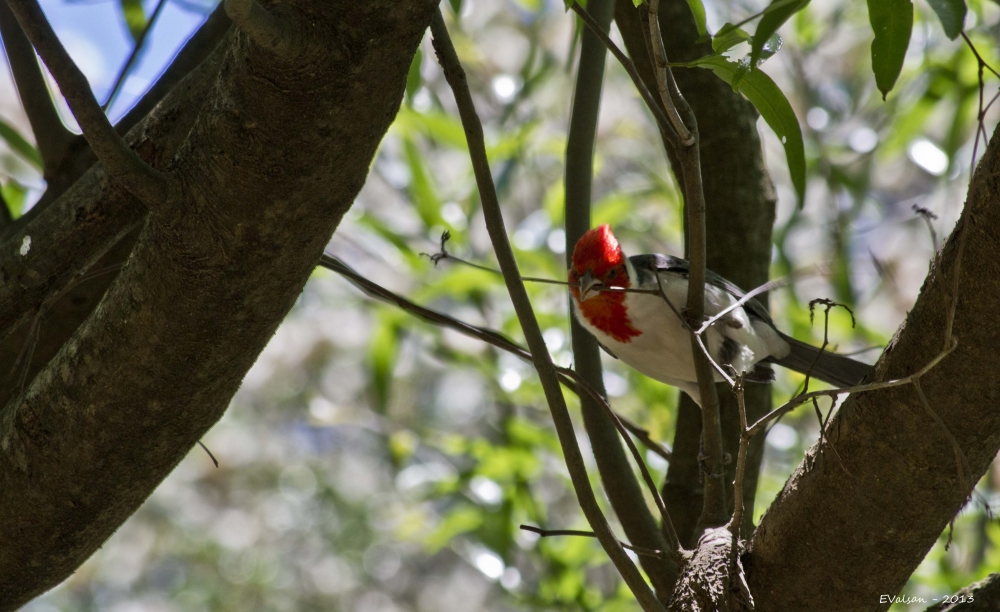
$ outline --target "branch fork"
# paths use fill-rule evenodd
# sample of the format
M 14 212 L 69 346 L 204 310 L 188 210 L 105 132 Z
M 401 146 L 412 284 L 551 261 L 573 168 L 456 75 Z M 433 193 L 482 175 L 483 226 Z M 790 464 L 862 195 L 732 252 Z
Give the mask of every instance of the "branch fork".
M 6 0 L 22 29 L 53 76 L 91 147 L 112 178 L 148 207 L 155 214 L 162 214 L 178 205 L 181 199 L 179 184 L 164 173 L 148 165 L 127 145 L 111 124 L 94 95 L 86 77 L 68 54 L 56 35 L 36 0 Z

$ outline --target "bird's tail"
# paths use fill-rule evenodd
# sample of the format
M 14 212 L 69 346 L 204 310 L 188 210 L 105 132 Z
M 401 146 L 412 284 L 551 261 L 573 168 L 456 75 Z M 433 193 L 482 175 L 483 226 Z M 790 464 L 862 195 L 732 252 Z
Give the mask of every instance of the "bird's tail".
M 790 345 L 791 350 L 787 356 L 781 359 L 768 358 L 769 361 L 796 371 L 822 380 L 837 387 L 848 387 L 858 385 L 872 370 L 871 366 L 842 355 L 826 351 L 822 351 L 818 348 L 795 339 L 779 332 L 780 336 Z

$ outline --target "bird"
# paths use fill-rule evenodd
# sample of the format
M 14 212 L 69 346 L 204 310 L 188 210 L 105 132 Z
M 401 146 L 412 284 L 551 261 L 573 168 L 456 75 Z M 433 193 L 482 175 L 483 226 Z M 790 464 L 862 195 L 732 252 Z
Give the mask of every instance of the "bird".
M 689 263 L 681 258 L 659 254 L 625 256 L 609 225 L 604 224 L 587 231 L 576 243 L 568 275 L 574 316 L 598 341 L 604 350 L 646 376 L 680 389 L 700 405 L 700 395 L 692 352 L 691 335 L 682 318 L 687 299 Z M 765 382 L 773 379 L 773 371 L 763 364 L 774 363 L 840 387 L 855 386 L 868 375 L 871 366 L 799 341 L 778 330 L 766 308 L 758 300 L 750 299 L 721 318 L 706 331 L 704 338 L 707 349 L 716 363 L 731 373 L 745 374 L 745 380 Z M 711 318 L 741 300 L 746 295 L 739 287 L 711 271 L 706 271 L 704 315 Z M 725 379 L 713 369 L 716 383 Z M 614 288 L 647 291 L 621 291 Z

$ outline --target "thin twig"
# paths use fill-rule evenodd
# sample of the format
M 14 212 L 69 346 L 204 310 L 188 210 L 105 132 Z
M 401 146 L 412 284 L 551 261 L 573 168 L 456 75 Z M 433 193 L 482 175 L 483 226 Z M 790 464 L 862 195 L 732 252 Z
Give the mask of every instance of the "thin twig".
M 748 292 L 736 302 L 727 307 L 715 315 L 707 319 L 695 333 L 701 335 L 705 333 L 707 329 L 734 310 L 741 308 L 758 295 L 793 284 L 801 278 L 812 274 L 815 271 L 811 269 L 800 272 L 793 272 L 783 277 L 769 281 L 759 286 Z
M 280 57 L 288 59 L 298 55 L 303 48 L 302 39 L 303 35 L 289 14 L 277 15 L 266 9 L 256 0 L 224 0 L 226 12 L 232 21 L 256 44 Z
M 681 146 L 689 147 L 697 143 L 697 132 L 685 124 L 678 111 L 676 102 L 680 94 L 671 72 L 659 22 L 659 0 L 648 0 L 648 16 L 650 39 L 655 69 L 655 74 L 659 91 L 660 97 L 671 125 L 677 135 Z
M 451 237 L 450 231 L 446 230 L 442 233 L 440 240 L 440 247 L 438 252 L 431 254 L 423 252 L 419 253 L 419 255 L 426 257 L 436 266 L 442 261 L 453 261 L 472 268 L 502 276 L 502 271 L 455 256 L 448 252 L 446 246 Z M 567 286 L 578 286 L 578 284 L 559 280 L 536 277 L 521 276 L 522 281 L 526 281 Z
M 547 530 L 532 526 L 522 524 L 518 526 L 522 530 L 537 534 L 541 537 L 570 536 L 574 536 L 596 538 L 596 534 L 590 531 L 574 530 Z M 666 560 L 668 557 L 664 551 L 635 546 L 621 541 L 618 543 L 624 548 L 631 550 L 637 554 Z
M 454 94 L 463 126 L 482 203 L 485 222 L 510 296 L 520 323 L 549 406 L 580 507 L 605 550 L 644 610 L 660 612 L 664 609 L 613 533 L 596 500 L 576 438 L 573 424 L 560 389 L 557 372 L 549 356 L 508 239 L 486 152 L 482 127 L 469 90 L 465 75 L 449 36 L 442 13 L 439 8 L 433 15 L 431 24 L 432 42 L 446 78 Z
M 40 65 L 37 60 L 34 49 L 5 1 L 0 0 L 0 35 L 17 90 L 43 162 L 43 175 L 46 180 L 50 180 L 66 154 L 68 147 L 74 136 L 63 124 L 49 91 Z
M 760 431 L 769 421 L 809 401 L 815 397 L 835 397 L 840 395 L 861 393 L 869 391 L 891 388 L 911 384 L 913 380 L 921 377 L 934 367 L 956 348 L 958 344 L 957 339 L 953 339 L 952 345 L 946 350 L 941 352 L 916 373 L 905 377 L 883 382 L 875 382 L 849 387 L 815 391 L 801 394 L 793 398 L 784 404 L 774 409 L 754 423 L 749 429 L 749 433 L 753 435 Z
M 498 275 L 502 277 L 503 271 L 467 260 L 456 256 L 447 251 L 446 244 L 452 235 L 447 230 L 442 233 L 440 248 L 438 252 L 431 254 L 423 252 L 418 254 L 427 258 L 436 266 L 442 261 L 452 261 L 476 269 Z M 609 286 L 600 286 L 593 289 L 602 292 L 609 292 L 636 293 L 657 295 L 658 291 L 654 290 Z M 578 287 L 579 284 L 561 280 L 521 275 L 521 281 L 558 285 L 569 287 Z
M 672 126 L 670 121 L 664 113 L 663 108 L 658 104 L 639 74 L 633 62 L 612 40 L 599 26 L 587 12 L 580 6 L 578 2 L 574 1 L 570 8 L 578 14 L 584 23 L 605 45 L 627 72 L 653 116 L 655 120 L 663 138 L 675 149 L 679 143 L 677 133 Z
M 912 206 L 913 211 L 924 220 L 930 233 L 935 254 L 939 248 L 938 237 L 933 225 L 933 221 L 938 219 L 938 216 L 925 207 L 922 207 L 914 203 Z
M 666 537 L 667 541 L 675 555 L 680 551 L 679 539 L 661 494 L 648 469 L 642 456 L 624 425 L 603 396 L 599 393 L 576 370 L 556 368 L 558 371 L 573 379 L 602 409 L 615 426 L 621 436 L 624 440 L 633 458 L 661 516 L 663 533 Z
M 746 413 L 744 386 L 744 377 L 742 373 L 738 375 L 734 390 L 737 400 L 740 423 L 740 435 L 733 488 L 734 494 L 734 513 L 729 525 L 729 529 L 733 536 L 734 541 L 733 550 L 738 550 L 736 545 L 740 538 L 742 521 L 745 510 L 745 504 L 743 490 L 746 466 L 746 458 L 750 441 L 752 437 L 748 432 L 747 411 Z
M 66 51 L 52 29 L 36 0 L 6 0 L 25 33 L 52 74 L 92 149 L 114 179 L 152 210 L 163 211 L 164 206 L 171 198 L 173 185 L 164 174 L 148 165 L 131 150 L 115 130 L 95 98 L 86 78 Z
M 102 108 L 106 113 L 119 93 L 123 84 L 125 79 L 144 46 L 146 40 L 166 3 L 166 0 L 159 0 L 153 12 L 150 16 L 142 31 L 137 39 L 129 56 L 121 68 L 115 80 L 112 88 Z
M 942 430 L 952 446 L 954 452 L 960 487 L 968 486 L 971 491 L 975 487 L 975 483 L 971 477 L 972 473 L 965 455 L 954 436 L 938 414 L 933 409 L 927 399 L 923 391 L 918 377 L 913 380 L 912 383 L 925 410 L 928 414 Z M 970 478 L 965 478 L 967 473 Z
M 651 451 L 665 460 L 670 461 L 672 452 L 661 444 L 651 438 L 649 431 L 628 419 L 616 413 L 620 422 L 626 430 L 642 442 Z
M 201 440 L 198 440 L 198 444 L 208 455 L 214 464 L 216 468 L 219 468 L 219 462 L 213 454 Z

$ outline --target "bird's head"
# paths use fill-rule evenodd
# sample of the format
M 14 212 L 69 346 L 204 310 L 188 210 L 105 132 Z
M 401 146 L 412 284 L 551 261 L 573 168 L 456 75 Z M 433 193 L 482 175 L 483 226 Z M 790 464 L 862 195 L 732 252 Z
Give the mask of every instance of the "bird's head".
M 569 271 L 569 280 L 573 297 L 583 302 L 602 295 L 601 289 L 608 287 L 619 287 L 626 288 L 630 286 L 624 255 L 609 225 L 605 224 L 587 231 L 577 242 L 574 249 L 571 267 Z M 623 295 L 617 292 L 605 294 L 608 299 L 612 297 L 623 299 Z

